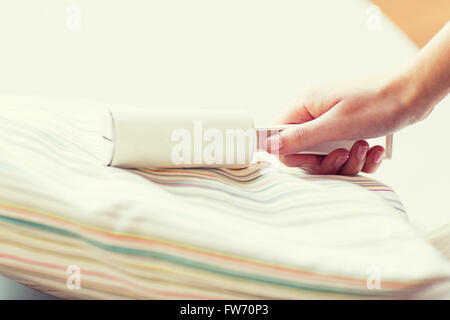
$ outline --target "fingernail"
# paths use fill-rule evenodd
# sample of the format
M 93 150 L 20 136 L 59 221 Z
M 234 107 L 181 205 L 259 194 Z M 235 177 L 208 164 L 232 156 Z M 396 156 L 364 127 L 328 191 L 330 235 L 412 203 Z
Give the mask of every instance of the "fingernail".
M 316 169 L 317 168 L 317 164 L 307 163 L 300 165 L 300 169 L 301 168 L 308 171 L 312 171 Z
M 270 152 L 279 150 L 282 146 L 281 138 L 279 134 L 276 134 L 266 139 L 267 150 Z
M 382 161 L 384 155 L 384 151 L 376 151 L 373 156 L 373 161 L 378 164 L 379 163 Z
M 340 156 L 336 158 L 338 159 L 335 160 L 335 168 L 339 168 L 347 161 L 348 157 L 348 155 L 344 156 Z
M 368 150 L 368 146 L 361 146 L 359 147 L 358 147 L 356 155 L 358 161 L 362 161 L 364 157 L 365 157 Z

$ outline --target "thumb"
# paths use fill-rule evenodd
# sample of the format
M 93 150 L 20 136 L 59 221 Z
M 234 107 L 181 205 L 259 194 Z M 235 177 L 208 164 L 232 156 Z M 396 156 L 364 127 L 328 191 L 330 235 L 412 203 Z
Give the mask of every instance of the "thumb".
M 291 125 L 287 128 L 283 130 L 277 135 L 272 135 L 267 141 L 267 148 L 271 153 L 288 154 L 292 154 L 300 152 L 320 143 L 327 141 L 335 140 L 333 131 L 330 125 L 326 123 L 325 119 L 317 118 L 316 119 L 300 124 Z

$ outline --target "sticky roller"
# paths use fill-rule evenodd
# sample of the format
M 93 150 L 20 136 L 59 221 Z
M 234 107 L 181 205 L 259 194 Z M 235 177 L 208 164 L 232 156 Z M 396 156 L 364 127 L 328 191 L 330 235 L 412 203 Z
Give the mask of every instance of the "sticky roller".
M 256 127 L 250 114 L 242 110 L 192 109 L 113 108 L 106 111 L 102 136 L 102 142 L 103 146 L 102 161 L 104 165 L 126 168 L 190 168 L 194 167 L 227 168 L 242 168 L 251 163 L 255 153 L 263 144 L 266 138 L 272 134 L 285 129 L 290 125 L 272 126 L 260 126 Z M 320 144 L 310 148 L 301 153 L 325 155 L 338 148 L 350 149 L 355 141 L 334 141 Z M 386 158 L 391 156 L 392 136 L 388 136 L 385 143 L 386 151 Z

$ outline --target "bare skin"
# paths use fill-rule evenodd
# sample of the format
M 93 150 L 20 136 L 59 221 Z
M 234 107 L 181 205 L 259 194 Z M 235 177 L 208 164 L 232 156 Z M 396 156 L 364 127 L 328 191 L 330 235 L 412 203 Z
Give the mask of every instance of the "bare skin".
M 280 155 L 280 160 L 288 166 L 299 166 L 313 174 L 331 174 L 354 175 L 360 172 L 374 173 L 380 165 L 384 156 L 384 148 L 380 146 L 368 147 L 368 143 L 364 140 L 357 141 L 350 150 L 338 149 L 324 156 L 297 153 L 319 143 L 328 141 L 366 139 L 385 136 L 424 119 L 430 114 L 436 104 L 450 92 L 450 22 L 424 47 L 410 63 L 394 73 L 353 85 L 325 87 L 303 91 L 292 109 L 278 120 L 278 124 L 298 124 L 268 139 L 267 148 L 269 152 L 277 151 Z

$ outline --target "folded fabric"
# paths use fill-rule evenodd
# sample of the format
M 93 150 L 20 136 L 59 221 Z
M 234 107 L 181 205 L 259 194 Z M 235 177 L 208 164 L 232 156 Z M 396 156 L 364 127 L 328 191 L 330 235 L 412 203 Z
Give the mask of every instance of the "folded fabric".
M 427 235 L 427 239 L 429 239 L 431 243 L 443 253 L 447 258 L 448 259 L 450 259 L 450 223 L 440 227 L 439 229 L 435 230 L 429 234 Z
M 409 224 L 400 201 L 390 188 L 366 177 L 311 176 L 296 168 L 287 168 L 267 155 L 261 154 L 260 161 L 244 169 L 122 169 L 104 166 L 98 161 L 101 150 L 100 124 L 103 108 L 91 106 L 62 107 L 46 103 L 34 104 L 30 102 L 0 106 L 0 273 L 27 285 L 63 298 L 143 298 L 172 299 L 269 298 L 404 298 L 417 297 L 434 285 L 449 284 L 450 262 L 417 233 Z M 72 285 L 77 278 L 81 288 Z

